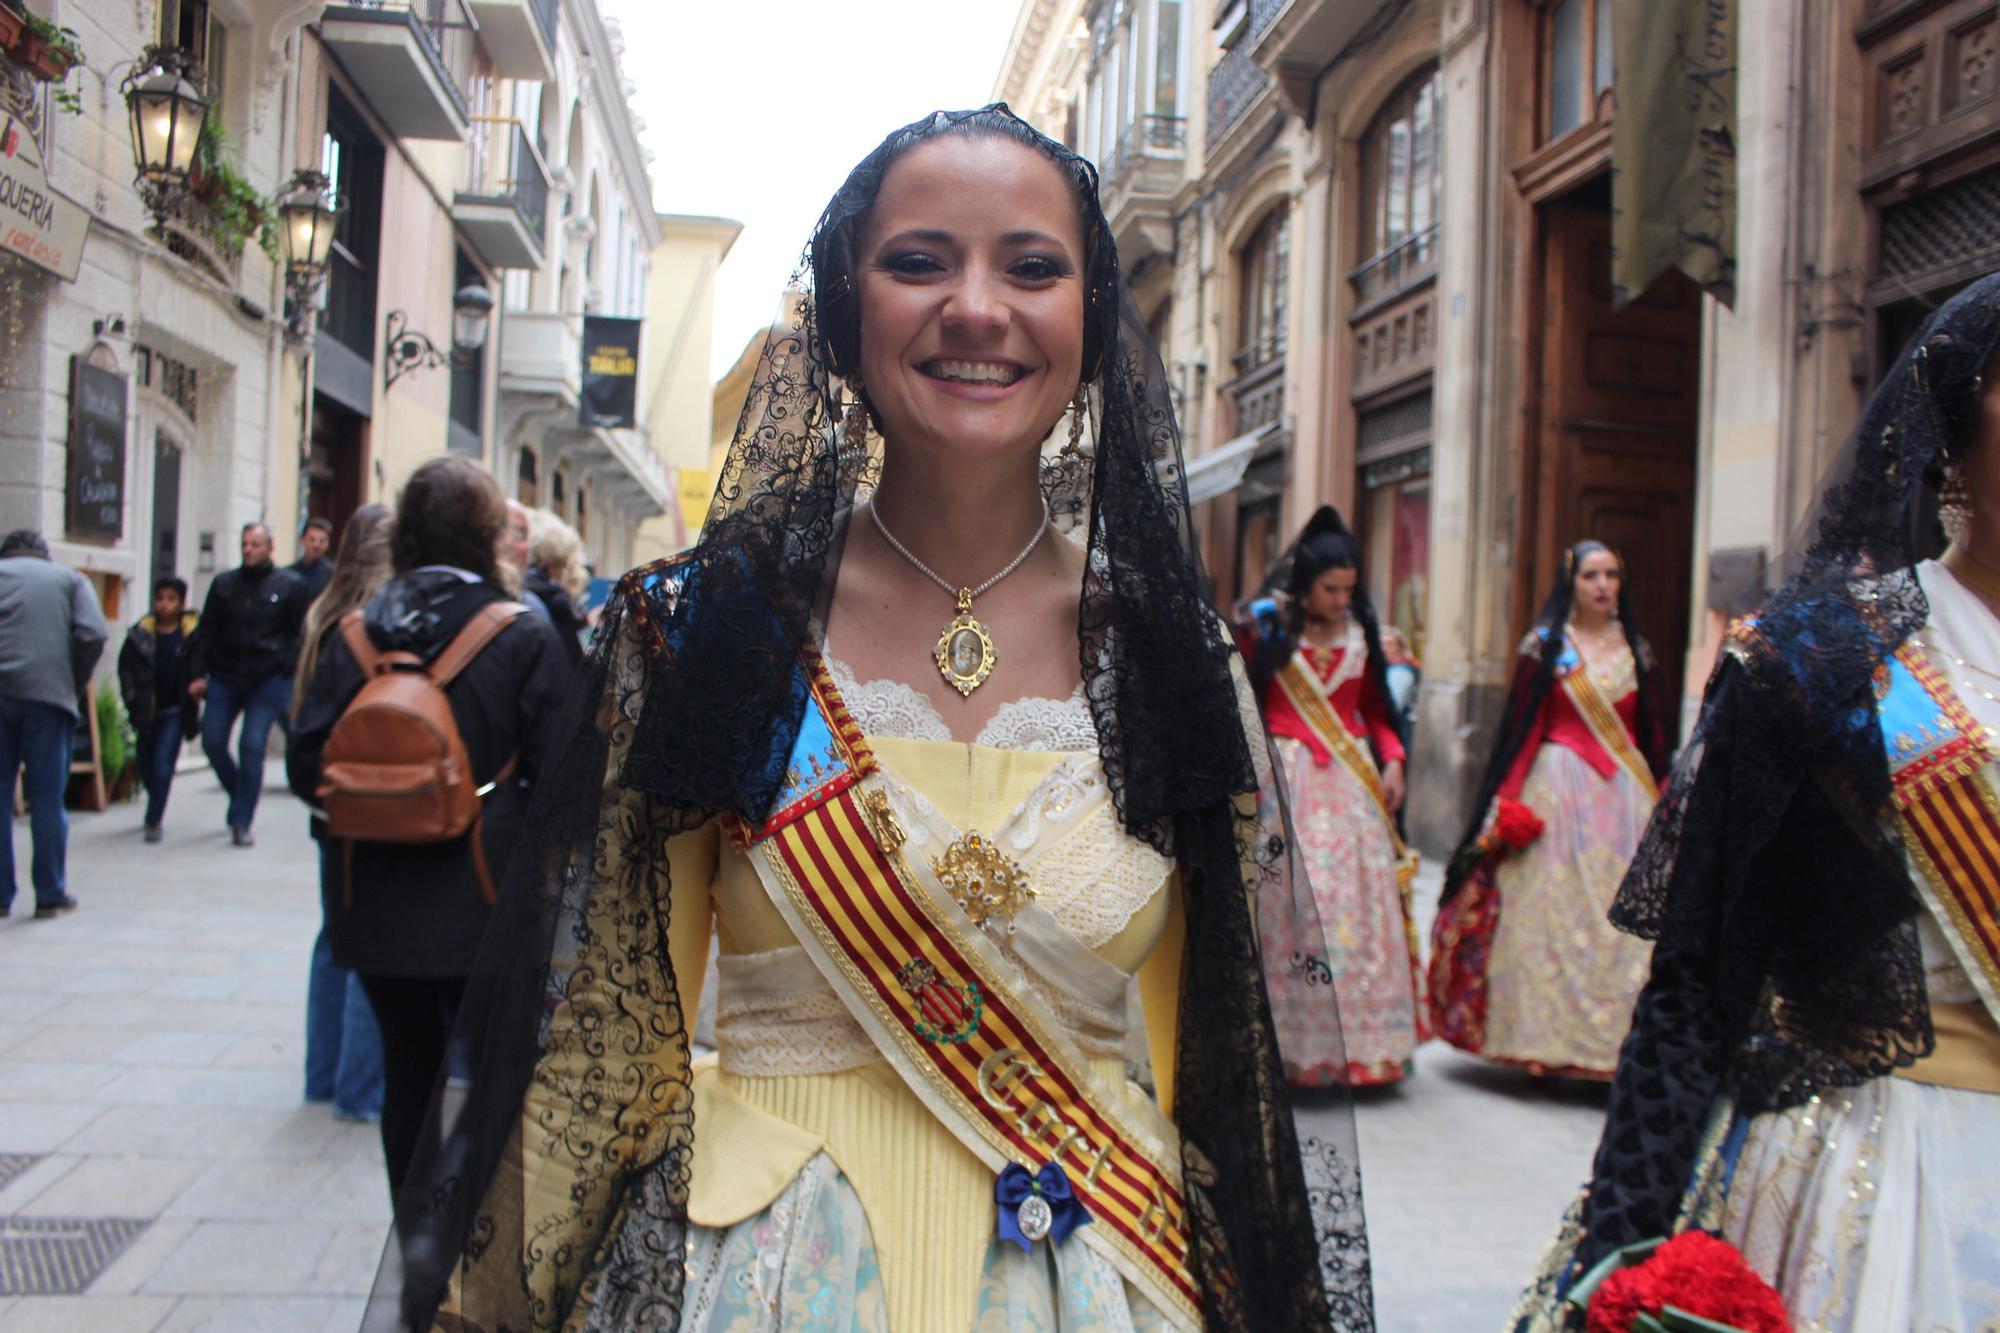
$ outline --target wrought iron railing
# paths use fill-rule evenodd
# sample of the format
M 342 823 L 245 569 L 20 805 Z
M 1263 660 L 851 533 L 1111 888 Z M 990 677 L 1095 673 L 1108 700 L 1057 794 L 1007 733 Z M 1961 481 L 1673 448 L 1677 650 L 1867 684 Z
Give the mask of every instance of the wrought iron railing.
M 553 55 L 557 45 L 557 22 L 558 0 L 528 0 L 528 6 L 542 32 L 549 50 Z
M 1186 142 L 1186 121 L 1184 117 L 1164 115 L 1146 115 L 1140 117 L 1125 129 L 1113 153 L 1105 174 L 1106 183 L 1117 184 L 1135 168 L 1149 161 L 1167 160 L 1178 161 L 1184 153 Z
M 469 137 L 468 172 L 465 195 L 472 198 L 503 200 L 511 204 L 539 243 L 545 243 L 549 197 L 552 188 L 550 174 L 530 134 L 518 119 L 510 117 L 474 116 Z
M 1405 291 L 1435 274 L 1437 265 L 1439 227 L 1433 223 L 1365 262 L 1349 275 L 1358 307 L 1366 307 Z
M 223 234 L 216 214 L 210 206 L 188 190 L 164 191 L 160 199 L 162 208 L 155 230 L 165 248 L 179 257 L 205 269 L 232 287 L 238 279 L 245 238 L 240 233 L 232 237 Z
M 329 6 L 323 17 L 337 17 L 340 10 L 355 10 L 386 14 L 402 14 L 463 117 L 471 113 L 465 96 L 472 74 L 476 25 L 468 18 L 461 0 L 347 0 L 343 3 Z

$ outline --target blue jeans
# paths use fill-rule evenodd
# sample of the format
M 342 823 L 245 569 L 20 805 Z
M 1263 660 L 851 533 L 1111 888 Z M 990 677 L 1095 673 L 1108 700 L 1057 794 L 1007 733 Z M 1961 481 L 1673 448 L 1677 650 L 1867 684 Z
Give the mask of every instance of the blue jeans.
M 76 717 L 51 704 L 0 697 L 0 771 L 10 808 L 15 781 L 25 765 L 24 793 L 31 807 L 32 877 L 37 905 L 56 905 L 65 895 L 67 820 L 64 799 L 77 729 Z M 9 838 L 0 841 L 0 906 L 10 906 L 17 891 L 10 810 Z
M 157 710 L 150 730 L 139 738 L 139 764 L 141 780 L 147 795 L 144 822 L 147 826 L 158 826 L 162 821 L 183 740 L 180 707 Z
M 203 749 L 219 780 L 230 795 L 227 822 L 232 829 L 248 829 L 253 821 L 264 778 L 266 744 L 271 727 L 281 719 L 290 705 L 290 680 L 282 675 L 274 675 L 246 688 L 210 676 L 202 729 Z M 230 732 L 240 714 L 243 721 L 236 760 L 229 753 Z
M 305 1064 L 305 1096 L 308 1101 L 331 1101 L 337 1114 L 373 1120 L 381 1115 L 384 1095 L 383 1053 L 380 1031 L 358 977 L 334 963 L 330 946 L 323 931 L 315 941 L 309 974 Z

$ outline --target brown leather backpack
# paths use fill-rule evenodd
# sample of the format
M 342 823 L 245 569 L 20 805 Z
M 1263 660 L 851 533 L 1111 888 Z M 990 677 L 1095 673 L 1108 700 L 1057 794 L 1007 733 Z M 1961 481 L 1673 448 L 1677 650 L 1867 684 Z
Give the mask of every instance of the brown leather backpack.
M 330 835 L 338 839 L 403 844 L 442 843 L 468 834 L 481 891 L 489 905 L 495 898 L 480 835 L 482 796 L 512 775 L 517 759 L 511 757 L 490 783 L 478 785 L 445 691 L 448 684 L 510 621 L 527 610 L 521 603 L 499 600 L 478 611 L 428 667 L 411 652 L 380 652 L 368 637 L 360 609 L 347 613 L 339 623 L 342 635 L 366 680 L 334 724 L 324 749 L 321 781 L 317 789 Z

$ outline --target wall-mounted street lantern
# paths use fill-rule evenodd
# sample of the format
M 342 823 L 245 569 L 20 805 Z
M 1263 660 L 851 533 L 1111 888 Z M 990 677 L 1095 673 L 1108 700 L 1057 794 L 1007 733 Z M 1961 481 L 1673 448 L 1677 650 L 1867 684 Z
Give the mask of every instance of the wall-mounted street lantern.
M 331 179 L 319 171 L 303 169 L 296 172 L 277 198 L 279 240 L 286 273 L 286 294 L 292 310 L 287 334 L 300 346 L 310 337 L 312 307 L 319 284 L 327 272 L 340 205 L 333 195 Z
M 450 352 L 441 351 L 426 334 L 408 329 L 407 313 L 400 309 L 391 311 L 387 317 L 385 369 L 385 391 L 409 370 L 442 366 L 463 370 L 485 343 L 494 301 L 489 289 L 477 284 L 469 284 L 455 293 L 453 311 L 453 346 Z
M 185 188 L 211 104 L 201 67 L 179 48 L 150 46 L 120 84 L 127 105 L 138 184 L 156 221 L 163 220 L 173 191 Z

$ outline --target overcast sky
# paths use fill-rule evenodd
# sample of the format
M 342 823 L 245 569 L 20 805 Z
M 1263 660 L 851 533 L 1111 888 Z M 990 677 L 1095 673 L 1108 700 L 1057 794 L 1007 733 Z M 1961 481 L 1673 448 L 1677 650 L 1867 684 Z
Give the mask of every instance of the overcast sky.
M 645 142 L 653 149 L 654 201 L 659 211 L 726 216 L 745 227 L 720 273 L 712 364 L 718 377 L 732 364 L 751 333 L 769 324 L 817 216 L 846 173 L 891 130 L 935 109 L 979 106 L 989 99 L 1020 0 L 599 0 L 603 14 L 620 20 L 626 37 L 623 70 L 639 85 L 631 106 L 646 122 Z

